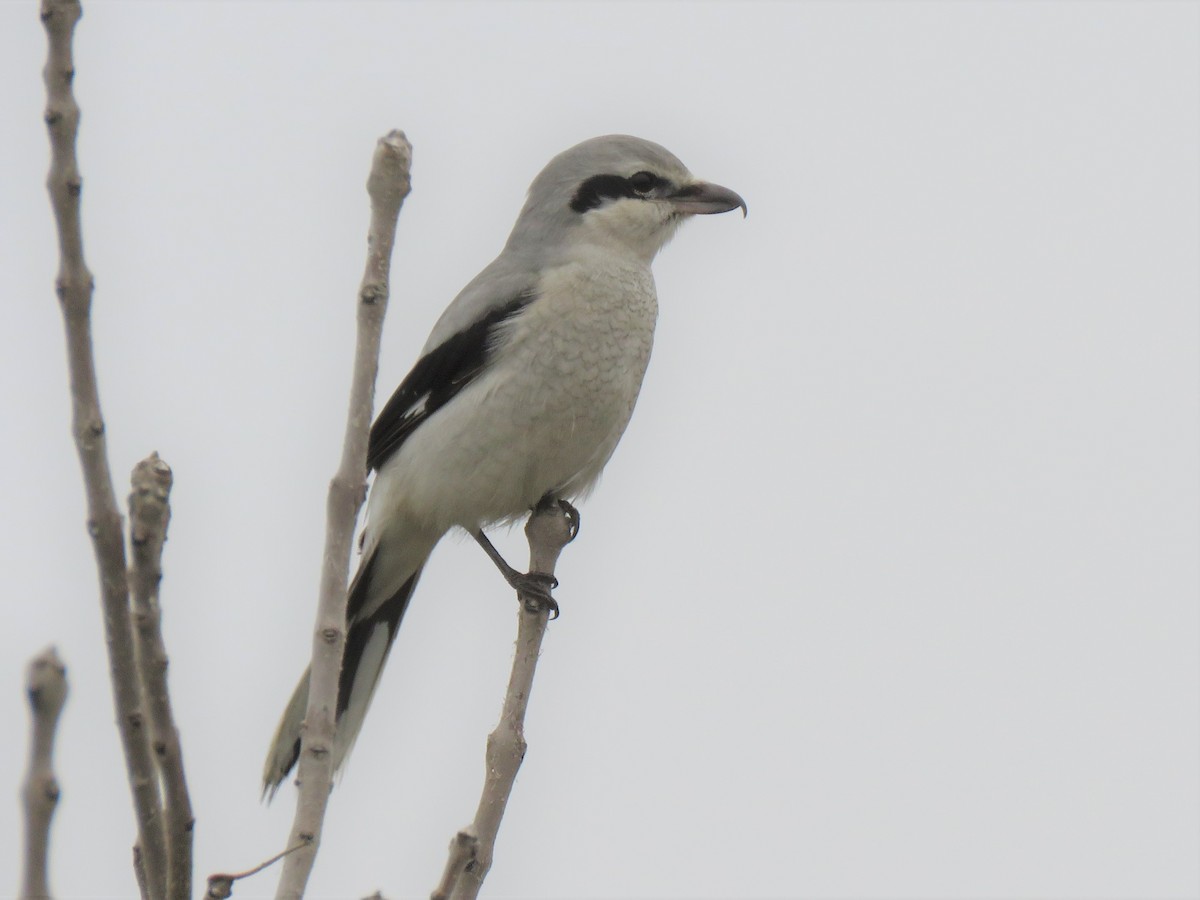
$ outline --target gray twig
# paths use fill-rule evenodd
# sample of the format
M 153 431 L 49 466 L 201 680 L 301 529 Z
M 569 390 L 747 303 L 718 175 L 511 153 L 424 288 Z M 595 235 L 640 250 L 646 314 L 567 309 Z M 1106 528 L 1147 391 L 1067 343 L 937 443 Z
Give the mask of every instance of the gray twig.
M 209 876 L 204 900 L 228 900 L 232 895 L 232 889 L 234 882 L 250 877 L 262 871 L 290 854 L 305 847 L 307 843 L 301 843 L 290 847 L 251 869 L 238 873 L 217 873 Z
M 61 792 L 53 768 L 53 750 L 57 725 L 68 691 L 65 669 L 54 648 L 50 647 L 33 659 L 27 668 L 26 687 L 32 715 L 32 727 L 28 768 L 22 794 L 25 817 L 25 840 L 24 867 L 20 900 L 50 900 L 48 878 L 49 830 Z
M 178 732 L 174 722 L 167 684 L 168 659 L 162 635 L 159 588 L 162 576 L 161 558 L 170 516 L 169 497 L 173 477 L 170 466 L 155 453 L 135 465 L 131 478 L 132 492 L 129 498 L 131 558 L 129 581 L 132 595 L 138 669 L 147 719 L 147 731 L 160 778 L 166 855 L 165 896 L 171 900 L 186 900 L 191 895 L 193 819 Z
M 47 93 L 46 121 L 51 145 L 51 164 L 47 183 L 57 227 L 60 255 L 56 289 L 64 317 L 73 415 L 73 432 L 84 478 L 88 512 L 87 527 L 92 539 L 98 570 L 117 719 L 124 749 L 150 894 L 161 896 L 165 880 L 164 847 L 158 785 L 141 712 L 130 614 L 122 524 L 113 489 L 106 451 L 105 428 L 100 407 L 91 336 L 90 312 L 94 281 L 84 259 L 80 215 L 82 184 L 75 150 L 80 114 L 72 89 L 74 71 L 72 38 L 82 10 L 77 0 L 42 0 L 41 16 L 48 38 L 48 56 L 43 75 Z
M 347 578 L 355 520 L 365 496 L 367 439 L 370 425 L 382 327 L 389 294 L 390 262 L 399 210 L 410 189 L 411 146 L 403 133 L 395 130 L 378 140 L 367 185 L 371 206 L 367 260 L 358 298 L 357 337 L 345 438 L 340 465 L 330 484 L 327 503 L 327 532 L 313 645 L 308 703 L 301 733 L 301 750 L 297 766 L 299 790 L 289 846 L 303 843 L 306 847 L 287 857 L 276 893 L 277 900 L 300 900 L 314 863 L 332 779 L 335 714 L 338 678 L 344 649 Z
M 498 830 L 527 747 L 523 726 L 542 642 L 545 634 L 549 610 L 535 598 L 519 595 L 519 623 L 512 670 L 499 722 L 488 738 L 485 763 L 486 777 L 474 822 L 458 833 L 476 842 L 469 850 L 470 856 L 460 868 L 452 869 L 456 857 L 465 853 L 452 841 L 451 854 L 443 881 L 434 895 L 435 900 L 448 896 L 454 900 L 475 900 L 491 866 Z M 530 545 L 530 571 L 553 575 L 559 554 L 575 535 L 576 520 L 557 504 L 542 504 L 532 513 L 525 529 Z

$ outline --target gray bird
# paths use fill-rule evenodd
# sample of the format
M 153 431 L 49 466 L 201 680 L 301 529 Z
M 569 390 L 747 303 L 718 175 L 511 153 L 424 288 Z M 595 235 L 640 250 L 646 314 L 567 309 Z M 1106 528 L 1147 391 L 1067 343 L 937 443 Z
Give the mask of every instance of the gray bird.
M 742 197 L 727 188 L 697 180 L 675 156 L 658 144 L 631 136 L 611 135 L 585 141 L 556 156 L 532 182 L 526 202 L 500 255 L 468 284 L 439 318 L 415 365 L 382 410 L 371 430 L 367 463 L 376 472 L 368 503 L 361 563 L 348 591 L 346 652 L 339 680 L 334 765 L 339 769 L 355 740 L 422 568 L 438 541 L 456 525 L 473 534 L 514 585 L 526 579 L 507 566 L 483 536 L 482 528 L 515 520 L 545 500 L 575 500 L 587 494 L 612 454 L 632 415 L 651 351 L 658 309 L 650 262 L 688 216 L 747 209 Z M 264 792 L 274 793 L 297 761 L 308 690 L 306 671 L 282 716 L 264 767 Z

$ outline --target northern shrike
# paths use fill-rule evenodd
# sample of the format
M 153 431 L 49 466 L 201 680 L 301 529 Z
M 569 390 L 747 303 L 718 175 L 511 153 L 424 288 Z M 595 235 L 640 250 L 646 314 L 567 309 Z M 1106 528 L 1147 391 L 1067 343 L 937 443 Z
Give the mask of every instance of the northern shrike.
M 675 156 L 654 142 L 612 134 L 588 140 L 554 157 L 534 181 L 502 253 L 467 285 L 437 321 L 416 364 L 381 411 L 370 432 L 367 466 L 376 472 L 368 502 L 361 563 L 348 591 L 346 649 L 339 682 L 334 765 L 339 768 L 357 736 L 395 635 L 425 563 L 437 542 L 454 526 L 464 528 L 488 548 L 481 528 L 519 518 L 544 499 L 579 499 L 593 486 L 630 420 L 650 355 L 658 307 L 650 263 L 686 217 L 747 208 L 741 197 L 727 188 L 697 180 Z M 285 710 L 264 767 L 264 790 L 273 794 L 297 760 L 308 691 L 306 671 Z

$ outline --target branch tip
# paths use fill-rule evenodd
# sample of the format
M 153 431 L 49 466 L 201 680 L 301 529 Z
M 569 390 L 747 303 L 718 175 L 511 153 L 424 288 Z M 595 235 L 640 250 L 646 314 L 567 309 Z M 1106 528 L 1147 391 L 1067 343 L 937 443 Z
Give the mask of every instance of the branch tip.
M 54 646 L 49 646 L 28 663 L 26 675 L 26 688 L 34 714 L 57 716 L 65 701 L 67 692 L 66 669 Z

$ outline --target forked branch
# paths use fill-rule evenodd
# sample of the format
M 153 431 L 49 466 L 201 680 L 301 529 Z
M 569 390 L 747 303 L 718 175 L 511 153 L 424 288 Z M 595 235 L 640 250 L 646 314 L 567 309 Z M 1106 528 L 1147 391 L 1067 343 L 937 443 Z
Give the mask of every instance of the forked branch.
M 90 312 L 94 281 L 84 259 L 80 212 L 82 185 L 76 152 L 80 111 L 72 91 L 74 71 L 72 39 L 82 11 L 78 0 L 42 0 L 41 17 L 48 37 L 48 58 L 43 72 L 47 95 L 45 117 L 51 144 L 51 163 L 47 185 L 56 222 L 60 254 L 56 288 L 64 318 L 72 408 L 72 428 L 84 478 L 87 506 L 87 524 L 97 563 L 115 706 L 139 830 L 138 846 L 147 878 L 144 890 L 159 898 L 165 889 L 165 847 L 158 781 L 143 720 L 130 614 L 122 522 L 115 497 L 106 453 L 105 428 L 100 406 L 91 335 Z
M 165 854 L 165 896 L 171 900 L 185 900 L 191 895 L 193 820 L 178 732 L 175 725 L 167 685 L 168 659 L 162 635 L 159 588 L 162 576 L 161 558 L 170 516 L 169 497 L 173 477 L 171 467 L 154 452 L 134 468 L 131 478 L 132 491 L 129 501 L 132 566 L 129 575 L 135 627 L 135 643 L 141 695 L 146 715 L 146 731 L 159 777 Z

